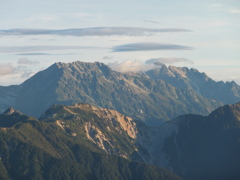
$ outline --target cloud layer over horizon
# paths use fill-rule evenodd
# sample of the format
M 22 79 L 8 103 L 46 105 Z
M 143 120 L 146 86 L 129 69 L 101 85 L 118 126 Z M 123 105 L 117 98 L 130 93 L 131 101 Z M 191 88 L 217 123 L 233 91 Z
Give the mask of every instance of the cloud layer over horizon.
M 126 36 L 138 36 L 147 35 L 155 33 L 159 33 L 178 32 L 191 32 L 191 30 L 178 28 L 166 28 L 158 29 L 150 28 L 130 27 L 93 27 L 89 28 L 85 28 L 65 29 L 14 29 L 0 30 L 0 36 L 5 36 L 26 35 L 49 35 L 70 36 L 80 36 L 78 37 L 85 36 L 111 36 L 116 35 L 121 36 L 125 35 Z
M 162 50 L 193 50 L 194 48 L 192 47 L 180 45 L 175 44 L 159 43 L 143 42 L 145 43 L 133 43 L 121 45 L 113 47 L 112 50 L 114 52 L 119 52 L 136 51 L 145 51 Z

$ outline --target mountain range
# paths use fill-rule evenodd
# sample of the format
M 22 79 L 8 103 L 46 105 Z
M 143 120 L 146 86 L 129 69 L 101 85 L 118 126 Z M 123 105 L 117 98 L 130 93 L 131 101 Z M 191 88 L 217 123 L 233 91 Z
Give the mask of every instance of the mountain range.
M 20 112 L 10 108 L 0 115 L 0 151 L 0 161 L 1 179 L 121 179 L 181 179 L 181 177 L 188 180 L 218 179 L 222 180 L 229 179 L 239 179 L 240 157 L 239 151 L 240 149 L 240 103 L 222 106 L 215 110 L 207 116 L 189 114 L 180 116 L 157 127 L 150 127 L 146 125 L 141 121 L 134 120 L 130 117 L 123 115 L 116 111 L 104 108 L 99 108 L 86 104 L 77 104 L 69 106 L 63 105 L 53 105 L 38 119 L 25 115 Z
M 99 62 L 89 63 L 79 61 L 71 63 L 56 63 L 44 70 L 39 72 L 21 84 L 9 86 L 0 86 L 0 179 L 122 179 L 177 179 L 196 180 L 215 179 L 222 180 L 229 179 L 236 180 L 240 178 L 240 140 L 240 86 L 233 82 L 217 82 L 197 70 L 192 68 L 168 66 L 159 63 L 154 69 L 143 72 L 120 73 Z
M 240 86 L 233 82 L 216 82 L 210 78 L 205 74 L 193 69 L 175 67 L 162 65 L 155 69 L 146 72 L 130 73 L 122 73 L 114 71 L 104 64 L 99 62 L 91 63 L 77 61 L 72 63 L 56 63 L 44 70 L 36 74 L 32 77 L 19 85 L 9 86 L 0 86 L 0 113 L 10 106 L 24 113 L 38 118 L 44 112 L 53 104 L 61 104 L 70 105 L 82 102 L 90 104 L 99 107 L 107 108 L 116 110 L 123 114 L 142 121 L 149 125 L 159 125 L 180 115 L 192 113 L 197 114 L 206 115 L 219 106 L 228 103 L 235 103 L 240 101 Z

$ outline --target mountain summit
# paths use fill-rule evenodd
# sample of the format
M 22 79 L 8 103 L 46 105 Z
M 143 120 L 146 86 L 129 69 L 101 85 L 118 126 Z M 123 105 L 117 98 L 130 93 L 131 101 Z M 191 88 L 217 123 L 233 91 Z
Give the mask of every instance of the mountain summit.
M 17 112 L 13 109 L 15 108 L 9 107 L 7 110 L 2 113 L 2 115 L 13 115 L 11 114 L 15 113 Z
M 147 71 L 145 74 L 152 79 L 157 80 L 157 79 L 161 79 L 168 83 L 177 88 L 186 89 L 190 89 L 201 95 L 206 98 L 210 99 L 214 99 L 218 101 L 220 101 L 225 104 L 230 104 L 240 102 L 240 86 L 235 83 L 234 81 L 225 83 L 222 81 L 217 82 L 212 79 L 205 74 L 200 72 L 196 69 L 192 68 L 190 69 L 186 67 L 179 67 L 171 66 L 167 67 L 163 63 L 160 68 Z
M 0 106 L 3 110 L 10 106 L 20 110 L 23 113 L 38 117 L 53 104 L 61 104 L 70 105 L 82 102 L 90 104 L 98 107 L 114 109 L 125 115 L 133 117 L 135 119 L 139 119 L 151 125 L 164 123 L 163 122 L 174 118 L 182 114 L 192 113 L 206 115 L 214 109 L 224 103 L 219 99 L 203 97 L 203 93 L 198 93 L 195 88 L 181 88 L 187 83 L 181 82 L 181 78 L 171 76 L 172 81 L 159 75 L 164 73 L 164 68 L 152 70 L 142 74 L 125 74 L 114 71 L 104 64 L 99 62 L 91 63 L 77 61 L 72 63 L 56 63 L 45 70 L 38 73 L 18 86 L 12 87 L 0 87 L 0 99 L 3 99 Z M 178 85 L 171 82 L 175 79 L 178 83 Z M 233 92 L 228 89 L 225 89 L 226 93 Z M 166 70 L 166 74 L 172 74 Z M 193 84 L 193 80 L 188 84 Z M 237 90 L 240 87 L 236 85 Z M 238 91 L 235 92 L 238 96 Z M 187 77 L 182 76 L 183 79 Z M 174 69 L 172 66 L 170 69 Z
M 25 115 L 11 107 L 10 107 L 0 115 L 0 127 L 11 127 L 16 124 L 21 122 L 26 121 L 32 120 L 34 119 L 33 117 L 29 117 Z

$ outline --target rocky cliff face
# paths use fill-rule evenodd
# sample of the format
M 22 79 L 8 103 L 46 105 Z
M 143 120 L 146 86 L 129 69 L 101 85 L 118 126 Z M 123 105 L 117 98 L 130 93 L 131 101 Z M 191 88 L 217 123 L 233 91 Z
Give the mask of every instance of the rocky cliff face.
M 132 118 L 121 114 L 118 112 L 117 111 L 104 108 L 98 108 L 89 105 L 89 107 L 91 107 L 94 113 L 99 116 L 99 117 L 104 119 L 107 120 L 107 124 L 108 122 L 110 126 L 114 127 L 119 130 L 120 135 L 121 133 L 122 130 L 126 131 L 126 132 L 131 138 L 136 139 L 138 131 L 136 126 L 136 122 L 134 122 Z M 110 129 L 109 126 L 106 128 Z M 119 126 L 120 124 L 120 128 Z
M 95 145 L 110 155 L 118 155 L 127 159 L 142 160 L 139 150 L 140 145 L 138 145 L 136 140 L 138 132 L 137 126 L 135 121 L 131 118 L 121 114 L 117 111 L 103 108 L 99 108 L 86 104 L 76 104 L 71 106 L 56 105 L 52 106 L 49 110 L 44 113 L 40 119 L 43 121 L 53 121 L 64 131 L 68 134 L 77 138 L 81 138 L 83 136 Z

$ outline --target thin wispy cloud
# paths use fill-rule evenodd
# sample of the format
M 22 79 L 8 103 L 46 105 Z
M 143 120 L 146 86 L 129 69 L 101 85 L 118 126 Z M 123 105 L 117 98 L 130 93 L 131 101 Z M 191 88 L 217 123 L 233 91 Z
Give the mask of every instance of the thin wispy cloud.
M 187 29 L 173 28 L 169 28 L 157 29 L 145 28 L 125 27 L 91 27 L 93 28 L 89 28 L 69 29 L 60 29 L 56 30 L 46 29 L 16 29 L 0 30 L 0 36 L 4 36 L 25 35 L 49 35 L 70 36 L 79 36 L 77 37 L 86 36 L 110 36 L 114 35 L 121 36 L 125 35 L 126 36 L 134 36 L 149 35 L 155 33 L 177 32 L 189 32 L 191 31 Z
M 210 7 L 220 8 L 223 7 L 223 4 L 218 4 L 214 3 L 216 4 L 210 4 Z
M 219 11 L 223 9 L 224 5 L 222 4 L 210 4 L 209 7 L 214 11 Z
M 49 53 L 18 53 L 20 54 L 16 54 L 14 55 L 27 56 L 42 56 L 53 55 Z M 55 55 L 55 54 L 54 53 L 54 55 Z
M 114 58 L 113 56 L 105 56 L 101 59 L 106 60 L 110 60 Z
M 69 50 L 69 49 L 73 50 L 88 49 L 93 49 L 91 50 L 98 49 L 104 49 L 103 47 L 85 46 L 0 46 L 0 53 L 10 53 L 27 52 L 45 51 L 50 51 L 65 50 Z
M 155 43 L 133 43 L 131 44 L 126 44 L 113 47 L 112 50 L 114 52 L 119 52 L 136 51 L 147 51 L 164 50 L 193 50 L 194 48 L 192 47 L 180 45 L 174 44 Z
M 147 23 L 159 24 L 159 22 L 154 20 L 142 20 Z
M 57 17 L 53 16 L 43 16 L 39 17 L 32 17 L 25 19 L 28 21 L 43 21 L 44 22 L 53 21 L 57 19 Z
M 81 13 L 77 12 L 79 13 L 71 13 L 68 15 L 72 18 L 82 19 L 85 18 L 92 18 L 97 19 L 102 18 L 102 16 L 97 14 L 85 13 Z
M 12 74 L 16 76 L 21 79 L 25 79 L 31 77 L 34 73 L 33 71 L 26 66 L 24 66 L 28 64 L 21 64 L 15 67 L 14 68 L 14 72 Z
M 232 8 L 228 10 L 229 13 L 236 14 L 240 14 L 240 9 Z
M 63 53 L 59 54 L 45 53 L 19 53 L 14 55 L 27 56 L 53 56 L 58 55 L 56 56 L 61 55 L 71 55 L 82 54 L 80 53 Z
M 193 63 L 192 61 L 185 58 L 166 58 L 160 57 L 162 58 L 154 58 L 150 59 L 145 62 L 147 64 L 173 64 L 182 62 L 187 63 L 193 64 Z
M 38 61 L 34 61 L 27 58 L 21 58 L 18 60 L 18 64 L 25 65 L 35 65 L 40 63 Z
M 22 59 L 24 58 L 20 59 L 19 58 L 18 65 L 14 66 L 10 63 L 0 63 L 0 77 L 8 76 L 12 76 L 15 79 L 24 79 L 28 78 L 34 74 L 30 68 L 26 65 L 34 65 L 40 63 L 36 61 L 32 61 L 28 59 Z

